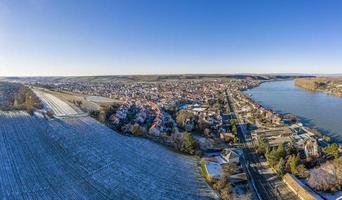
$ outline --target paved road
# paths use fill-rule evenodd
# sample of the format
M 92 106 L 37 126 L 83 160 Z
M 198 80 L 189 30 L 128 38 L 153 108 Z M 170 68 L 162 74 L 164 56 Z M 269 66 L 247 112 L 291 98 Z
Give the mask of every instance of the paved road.
M 234 113 L 234 118 L 237 119 L 239 124 L 238 135 L 243 151 L 243 158 L 242 162 L 243 166 L 247 172 L 248 177 L 254 191 L 255 197 L 260 200 L 277 199 L 295 199 L 293 200 L 299 199 L 281 180 L 280 178 L 276 176 L 270 180 L 267 180 L 265 176 L 259 173 L 259 169 L 266 168 L 260 164 L 259 158 L 255 155 L 255 151 L 253 149 L 253 144 L 250 142 L 251 138 L 249 132 L 245 128 L 244 124 L 234 111 L 234 107 L 229 96 L 227 90 L 226 92 L 227 100 L 232 113 Z

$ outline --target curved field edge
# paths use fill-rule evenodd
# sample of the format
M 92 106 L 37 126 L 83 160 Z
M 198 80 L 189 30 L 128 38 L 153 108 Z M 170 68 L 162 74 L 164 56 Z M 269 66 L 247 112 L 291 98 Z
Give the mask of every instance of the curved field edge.
M 22 112 L 10 113 L 0 112 L 0 144 L 1 150 L 0 157 L 1 161 L 0 172 L 0 199 L 7 199 L 127 199 L 211 199 L 216 197 L 201 176 L 197 161 L 189 157 L 177 154 L 147 140 L 143 139 L 122 136 L 92 119 L 88 117 L 65 119 L 46 120 L 36 117 L 32 117 Z

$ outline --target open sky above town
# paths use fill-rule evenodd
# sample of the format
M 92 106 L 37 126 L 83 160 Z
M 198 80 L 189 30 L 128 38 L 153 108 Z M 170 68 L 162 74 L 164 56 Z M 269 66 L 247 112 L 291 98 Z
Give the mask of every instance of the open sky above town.
M 239 1 L 217 0 L 112 0 L 0 0 L 0 76 L 95 75 L 138 74 L 221 73 L 342 73 L 342 1 L 337 0 L 321 1 L 313 0 L 261 1 L 245 0 Z

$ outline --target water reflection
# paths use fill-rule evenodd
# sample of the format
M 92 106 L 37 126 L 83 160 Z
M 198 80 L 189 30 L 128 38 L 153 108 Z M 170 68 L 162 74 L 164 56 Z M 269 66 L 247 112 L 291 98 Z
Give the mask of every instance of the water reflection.
M 282 113 L 291 113 L 296 115 L 301 118 L 303 124 L 310 127 L 316 128 L 324 134 L 331 136 L 335 140 L 342 143 L 342 98 L 337 97 L 318 92 L 314 92 L 297 87 L 293 81 L 275 81 L 265 83 L 256 88 L 246 91 L 247 94 L 251 94 L 253 99 L 262 105 L 275 111 Z

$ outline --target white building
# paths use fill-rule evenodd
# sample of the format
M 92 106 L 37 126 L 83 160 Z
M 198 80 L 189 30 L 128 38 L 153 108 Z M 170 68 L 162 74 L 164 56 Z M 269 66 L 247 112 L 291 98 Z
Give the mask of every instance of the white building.
M 306 139 L 304 143 L 304 147 L 305 155 L 308 157 L 318 157 L 319 155 L 319 146 L 317 140 L 311 137 L 310 137 Z
M 233 164 L 237 164 L 241 161 L 239 161 L 239 156 L 235 151 L 228 149 L 224 149 L 221 153 L 221 157 L 226 161 L 226 163 Z

